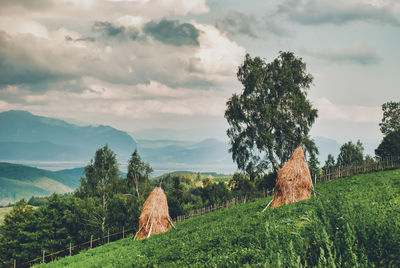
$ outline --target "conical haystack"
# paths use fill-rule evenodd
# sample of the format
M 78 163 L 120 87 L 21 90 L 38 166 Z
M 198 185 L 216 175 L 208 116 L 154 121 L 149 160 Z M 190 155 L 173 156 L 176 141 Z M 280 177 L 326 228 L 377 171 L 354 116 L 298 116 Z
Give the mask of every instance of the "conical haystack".
M 286 164 L 279 170 L 277 179 L 276 181 L 274 197 L 271 207 L 277 207 L 285 204 L 289 204 L 295 202 L 305 199 L 309 199 L 311 196 L 312 184 L 310 172 L 307 164 L 305 159 L 304 152 L 301 145 L 295 149 L 292 156 Z
M 169 215 L 168 205 L 166 196 L 161 188 L 157 187 L 151 193 L 148 197 L 143 206 L 141 214 L 139 218 L 139 230 L 136 235 L 137 235 L 137 239 L 140 239 L 148 237 L 153 234 L 163 233 L 169 230 L 169 225 L 173 224 L 171 219 Z

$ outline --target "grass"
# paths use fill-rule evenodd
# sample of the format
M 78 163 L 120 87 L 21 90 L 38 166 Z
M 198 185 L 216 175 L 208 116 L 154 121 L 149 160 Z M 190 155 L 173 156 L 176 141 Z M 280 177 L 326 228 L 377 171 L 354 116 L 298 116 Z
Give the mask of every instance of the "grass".
M 336 267 L 371 267 L 375 266 L 400 267 L 400 174 L 400 170 L 389 171 L 355 176 L 318 184 L 315 188 L 319 194 L 311 199 L 278 208 L 270 209 L 263 213 L 261 211 L 271 198 L 261 199 L 187 220 L 177 224 L 177 229 L 139 241 L 123 239 L 46 265 L 50 267 L 142 267 L 146 266 L 171 267 L 191 266 L 220 267 L 258 266 L 267 267 L 300 267 L 305 266 Z

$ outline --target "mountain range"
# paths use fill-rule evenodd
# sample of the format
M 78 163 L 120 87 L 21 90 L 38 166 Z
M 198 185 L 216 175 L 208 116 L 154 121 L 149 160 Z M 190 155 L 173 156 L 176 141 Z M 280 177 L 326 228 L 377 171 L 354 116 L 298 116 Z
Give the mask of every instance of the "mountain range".
M 66 161 L 88 161 L 94 154 L 97 149 L 106 144 L 113 150 L 122 157 L 128 158 L 136 146 L 136 144 L 132 137 L 126 133 L 108 126 L 79 126 L 68 123 L 62 120 L 39 116 L 37 116 L 25 111 L 12 111 L 0 113 L 0 159 L 5 160 Z

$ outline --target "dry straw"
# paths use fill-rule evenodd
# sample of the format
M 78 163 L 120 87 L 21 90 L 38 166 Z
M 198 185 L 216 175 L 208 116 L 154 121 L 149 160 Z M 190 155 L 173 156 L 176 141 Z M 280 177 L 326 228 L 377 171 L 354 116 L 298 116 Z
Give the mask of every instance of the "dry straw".
M 277 207 L 283 205 L 288 204 L 299 201 L 305 199 L 309 199 L 311 196 L 312 184 L 310 172 L 307 164 L 305 160 L 304 152 L 301 145 L 295 149 L 292 156 L 286 164 L 279 170 L 277 179 L 275 187 L 275 191 L 273 201 L 270 207 Z
M 139 230 L 134 238 L 141 239 L 146 238 L 153 234 L 163 233 L 169 230 L 170 223 L 175 228 L 169 215 L 168 205 L 166 196 L 161 188 L 157 187 L 151 193 L 143 205 L 142 212 L 139 218 Z

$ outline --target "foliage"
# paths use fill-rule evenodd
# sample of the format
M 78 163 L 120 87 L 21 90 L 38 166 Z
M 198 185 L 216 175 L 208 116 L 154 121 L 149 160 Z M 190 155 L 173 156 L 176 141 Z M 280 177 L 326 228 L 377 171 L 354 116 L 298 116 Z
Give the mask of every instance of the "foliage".
M 115 153 L 106 145 L 96 151 L 94 160 L 92 159 L 90 163 L 84 169 L 85 177 L 81 179 L 81 184 L 77 190 L 76 196 L 82 199 L 86 200 L 86 204 L 91 207 L 90 219 L 92 224 L 99 226 L 104 234 L 106 230 L 106 225 L 108 224 L 109 204 L 109 200 L 117 193 L 121 186 L 121 181 L 119 177 L 119 171 Z
M 382 141 L 378 147 L 375 151 L 375 153 L 378 157 L 382 159 L 388 157 L 396 157 L 400 156 L 400 129 L 398 130 L 390 133 L 386 136 L 384 137 Z
M 384 136 L 386 136 L 391 133 L 400 130 L 400 102 L 395 102 L 389 101 L 391 102 L 384 103 L 382 106 L 383 116 L 382 121 L 379 125 L 380 129 Z
M 269 172 L 271 173 L 267 173 L 262 176 L 260 176 L 255 180 L 256 188 L 259 190 L 272 190 L 275 186 L 277 177 L 277 173 L 273 172 Z
M 320 173 L 319 165 L 319 161 L 316 155 L 317 154 L 310 154 L 310 156 L 307 162 L 310 171 L 311 177 L 312 178 Z
M 153 170 L 150 166 L 150 164 L 142 161 L 137 149 L 135 149 L 131 157 L 128 162 L 128 172 L 127 177 L 128 185 L 130 186 L 134 186 L 135 188 L 137 197 L 140 198 L 140 191 L 142 192 L 142 194 L 147 190 L 148 194 L 150 192 L 149 185 L 149 177 L 151 173 Z M 143 186 L 144 190 L 140 190 Z
M 254 192 L 255 188 L 254 184 L 250 179 L 249 177 L 242 173 L 234 173 L 234 174 L 229 184 L 230 187 L 234 196 L 238 196 L 243 197 L 241 196 L 246 196 Z
M 328 171 L 335 167 L 335 159 L 333 155 L 329 154 L 328 153 L 327 160 L 326 159 L 325 164 L 323 168 L 324 171 Z
M 337 165 L 339 166 L 358 165 L 362 165 L 363 163 L 363 153 L 364 149 L 362 144 L 359 139 L 356 144 L 354 144 L 350 141 L 342 145 L 340 149 L 340 152 L 337 159 Z
M 388 171 L 362 175 L 317 184 L 316 189 L 319 194 L 311 199 L 261 212 L 270 199 L 258 199 L 248 203 L 190 219 L 177 224 L 177 229 L 139 241 L 133 241 L 129 238 L 105 245 L 72 257 L 65 258 L 51 264 L 51 267 L 96 267 L 100 266 L 113 267 L 143 267 L 147 266 L 180 267 L 192 266 L 201 267 L 374 267 L 398 267 L 400 263 L 400 235 L 398 231 L 400 219 L 399 211 L 400 207 L 400 170 Z
M 311 85 L 313 77 L 306 72 L 306 64 L 291 52 L 281 52 L 278 57 L 269 63 L 258 57 L 252 58 L 247 54 L 243 64 L 239 68 L 237 76 L 244 88 L 241 94 L 233 94 L 227 103 L 227 108 L 225 112 L 225 117 L 230 125 L 227 134 L 230 139 L 232 158 L 237 164 L 239 169 L 247 173 L 252 179 L 271 164 L 276 173 L 289 158 L 295 148 L 302 144 L 312 144 L 307 135 L 317 116 L 317 110 L 313 108 L 311 103 L 307 98 L 307 90 Z

